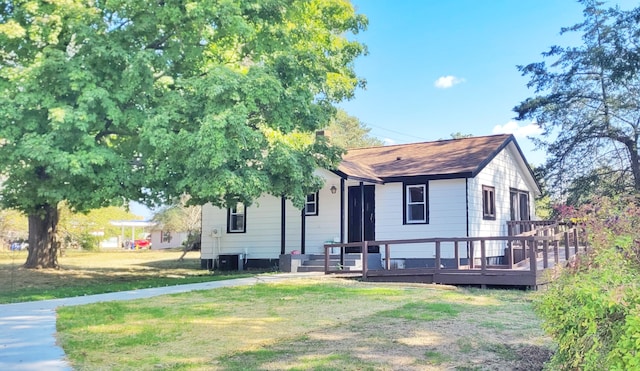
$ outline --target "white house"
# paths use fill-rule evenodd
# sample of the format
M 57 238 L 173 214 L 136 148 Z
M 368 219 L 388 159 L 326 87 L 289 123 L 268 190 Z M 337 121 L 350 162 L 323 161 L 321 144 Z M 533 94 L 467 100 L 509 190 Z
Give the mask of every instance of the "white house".
M 151 249 L 164 249 L 171 248 L 182 247 L 184 242 L 188 239 L 188 232 L 180 232 L 164 229 L 163 229 L 161 225 L 157 224 L 152 227 L 150 231 L 150 235 Z
M 535 197 L 540 194 L 540 188 L 513 135 L 486 136 L 349 150 L 336 170 L 319 169 L 316 173 L 325 178 L 325 186 L 315 194 L 308 195 L 306 209 L 295 209 L 289 201 L 269 195 L 262 196 L 251 206 L 238 205 L 235 209 L 223 209 L 206 205 L 202 208 L 202 242 L 201 257 L 204 267 L 224 265 L 229 268 L 277 266 L 281 254 L 324 254 L 324 243 L 443 237 L 507 236 L 507 221 L 535 219 Z M 433 248 L 412 245 L 403 251 L 394 251 L 394 257 L 403 257 L 421 264 L 434 257 Z M 488 257 L 500 258 L 504 253 L 504 246 L 489 246 Z M 371 246 L 369 252 L 378 253 L 378 246 Z

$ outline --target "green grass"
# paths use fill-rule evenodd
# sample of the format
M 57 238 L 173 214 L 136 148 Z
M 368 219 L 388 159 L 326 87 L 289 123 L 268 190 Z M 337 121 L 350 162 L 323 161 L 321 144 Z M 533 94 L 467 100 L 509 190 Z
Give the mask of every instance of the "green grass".
M 489 352 L 496 354 L 500 358 L 504 360 L 511 361 L 517 358 L 513 349 L 513 348 L 508 345 L 504 344 L 496 343 L 487 343 L 482 345 L 482 349 Z
M 427 361 L 427 364 L 435 365 L 439 365 L 450 361 L 451 357 L 441 352 L 436 351 L 432 350 L 427 350 L 424 355 Z
M 95 282 L 82 286 L 58 287 L 53 289 L 31 288 L 26 288 L 22 289 L 18 292 L 8 293 L 9 292 L 0 293 L 0 304 L 55 299 L 107 293 L 168 286 L 215 281 L 247 277 L 254 275 L 250 273 L 243 274 L 205 275 L 173 278 L 169 277 L 148 278 L 137 281 L 113 283 L 106 285 L 102 283 Z
M 503 322 L 497 320 L 494 320 L 490 321 L 481 321 L 478 326 L 489 329 L 504 330 L 508 328 L 507 324 Z
M 112 251 L 102 252 L 68 251 L 65 256 L 59 257 L 60 269 L 44 269 L 38 270 L 21 268 L 27 256 L 26 251 L 0 251 L 0 304 L 81 296 L 139 289 L 197 283 L 245 277 L 260 273 L 260 271 L 230 272 L 211 272 L 200 268 L 200 259 L 194 256 L 199 252 L 191 252 L 189 259 L 177 260 L 183 253 L 175 250 L 163 251 L 144 251 Z
M 494 334 L 516 345 L 523 337 L 544 343 L 542 332 L 539 328 L 524 335 L 519 331 L 518 322 L 506 329 L 480 327 L 480 323 L 489 308 L 505 309 L 514 304 L 522 304 L 521 312 L 511 313 L 522 322 L 536 321 L 528 302 L 529 292 L 503 292 L 509 299 L 501 301 L 501 294 L 489 291 L 439 290 L 424 286 L 409 290 L 401 285 L 369 284 L 339 279 L 319 280 L 315 279 L 225 288 L 162 296 L 148 299 L 60 308 L 58 314 L 59 340 L 76 370 L 110 369 L 163 370 L 382 370 L 397 369 L 421 367 L 428 369 L 437 366 L 446 369 L 468 369 L 469 365 L 476 365 L 479 352 L 492 359 L 509 360 L 510 347 L 490 337 Z M 457 325 L 452 331 L 445 328 L 451 325 Z
M 399 308 L 379 313 L 379 316 L 384 317 L 400 318 L 409 320 L 432 321 L 444 318 L 452 318 L 458 315 L 463 307 L 461 305 L 438 302 L 433 303 L 427 302 L 413 302 Z
M 475 347 L 474 343 L 470 338 L 466 337 L 462 337 L 456 341 L 456 345 L 457 345 L 460 352 L 463 353 L 470 353 L 474 351 Z

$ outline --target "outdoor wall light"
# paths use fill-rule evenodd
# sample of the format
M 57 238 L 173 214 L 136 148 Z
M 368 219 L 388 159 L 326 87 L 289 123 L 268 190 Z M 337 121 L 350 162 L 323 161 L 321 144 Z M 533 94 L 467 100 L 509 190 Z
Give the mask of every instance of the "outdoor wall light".
M 337 190 L 336 186 L 334 185 L 333 184 L 330 188 L 330 190 L 332 194 L 336 194 Z

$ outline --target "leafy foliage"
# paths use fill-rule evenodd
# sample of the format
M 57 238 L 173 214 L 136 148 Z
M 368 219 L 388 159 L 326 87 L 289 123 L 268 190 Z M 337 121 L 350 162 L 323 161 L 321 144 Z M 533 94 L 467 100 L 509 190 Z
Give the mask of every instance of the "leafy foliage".
M 97 250 L 99 243 L 99 234 L 106 238 L 121 235 L 121 227 L 113 226 L 110 221 L 117 220 L 133 220 L 139 218 L 122 208 L 114 206 L 92 210 L 86 213 L 80 213 L 74 212 L 63 203 L 60 207 L 58 230 L 59 240 L 64 248 L 75 248 L 80 247 L 84 250 Z
M 367 51 L 363 45 L 347 37 L 364 29 L 368 21 L 346 0 L 208 0 L 185 3 L 178 1 L 109 1 L 53 0 L 45 2 L 6 1 L 0 4 L 0 172 L 6 178 L 0 194 L 0 203 L 30 215 L 33 223 L 44 221 L 37 231 L 55 230 L 57 205 L 63 200 L 74 212 L 121 204 L 125 198 L 152 205 L 165 204 L 185 193 L 190 195 L 192 204 L 234 205 L 238 202 L 249 204 L 262 193 L 282 194 L 301 206 L 306 195 L 319 187 L 320 180 L 311 173 L 317 167 L 334 167 L 342 151 L 321 140 L 300 140 L 326 125 L 335 111 L 333 104 L 352 97 L 355 89 L 365 83 L 353 72 L 353 60 Z M 30 237 L 31 253 L 49 250 L 57 243 L 41 231 L 39 235 Z M 52 261 L 32 261 L 31 254 L 26 266 L 50 266 Z
M 558 277 L 538 299 L 536 305 L 537 312 L 544 320 L 544 328 L 558 342 L 558 349 L 552 360 L 551 368 L 569 370 L 626 370 L 640 368 L 640 288 L 637 283 L 640 272 L 640 208 L 638 199 L 621 198 L 617 199 L 602 198 L 597 203 L 586 205 L 579 209 L 564 208 L 564 217 L 583 222 L 588 235 L 591 249 L 587 255 L 580 256 L 568 267 L 558 272 Z
M 638 153 L 638 140 L 640 133 L 640 69 L 638 49 L 639 36 L 640 8 L 624 11 L 618 8 L 604 9 L 598 0 L 581 0 L 584 7 L 584 21 L 571 27 L 563 28 L 561 32 L 581 32 L 584 44 L 576 47 L 553 46 L 542 56 L 553 61 L 548 66 L 544 61 L 518 67 L 523 75 L 530 78 L 528 86 L 535 89 L 536 96 L 527 99 L 514 108 L 520 119 L 534 119 L 544 129 L 543 138 L 537 143 L 549 154 L 546 169 L 551 188 L 566 190 L 566 185 L 571 184 L 574 198 L 585 197 L 589 195 L 626 194 L 640 191 L 640 157 Z
M 18 240 L 23 240 L 27 238 L 28 234 L 28 226 L 27 219 L 16 210 L 6 209 L 4 210 L 0 209 L 0 239 L 7 241 Z
M 458 131 L 458 132 L 451 133 L 450 135 L 452 139 L 460 139 L 473 137 L 473 134 L 463 134 L 463 133 Z
M 177 200 L 171 205 L 164 207 L 153 215 L 153 221 L 159 224 L 163 230 L 179 232 L 188 232 L 187 240 L 183 243 L 189 247 L 192 243 L 200 241 L 201 220 L 202 210 L 201 206 L 186 206 L 189 199 L 189 195 L 184 195 Z
M 369 136 L 370 129 L 356 117 L 350 115 L 345 111 L 341 109 L 338 109 L 335 117 L 332 118 L 327 129 L 330 133 L 330 139 L 331 143 L 339 147 L 346 149 L 375 146 L 379 146 L 383 144 L 383 142 L 377 138 Z

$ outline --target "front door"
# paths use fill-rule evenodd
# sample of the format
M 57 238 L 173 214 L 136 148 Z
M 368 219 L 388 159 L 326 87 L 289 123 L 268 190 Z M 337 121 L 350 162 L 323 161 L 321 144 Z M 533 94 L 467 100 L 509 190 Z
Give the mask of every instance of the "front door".
M 375 185 L 367 185 L 362 188 L 364 191 L 364 211 L 363 208 L 363 201 L 361 186 L 352 186 L 348 188 L 348 242 L 360 242 L 364 240 L 369 241 L 375 240 Z M 379 253 L 379 246 L 369 246 L 368 253 Z M 355 252 L 360 252 L 359 248 L 351 248 L 348 247 L 344 250 L 348 253 Z

